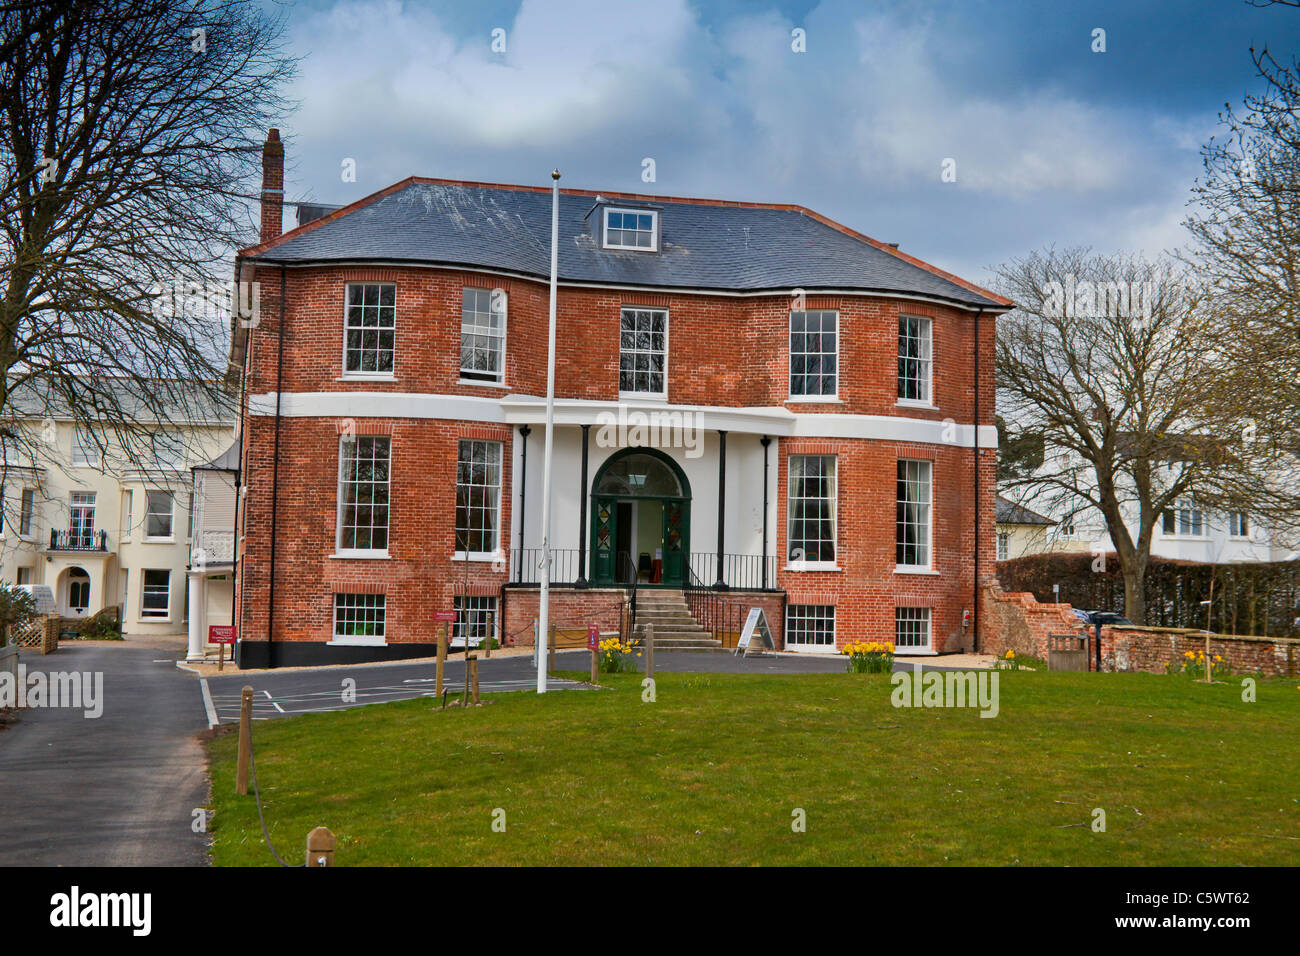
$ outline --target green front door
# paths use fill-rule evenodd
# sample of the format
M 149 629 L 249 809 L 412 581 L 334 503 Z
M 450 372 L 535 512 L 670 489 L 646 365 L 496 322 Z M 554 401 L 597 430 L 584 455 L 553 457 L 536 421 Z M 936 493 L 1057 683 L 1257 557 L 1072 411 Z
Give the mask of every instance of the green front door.
M 663 500 L 662 535 L 663 547 L 663 585 L 679 587 L 683 584 L 685 569 L 684 530 L 689 527 L 689 502 L 678 500 Z
M 617 571 L 616 558 L 616 539 L 617 509 L 615 499 L 599 497 L 595 501 L 593 512 L 592 543 L 592 582 L 597 586 L 610 586 L 614 584 Z

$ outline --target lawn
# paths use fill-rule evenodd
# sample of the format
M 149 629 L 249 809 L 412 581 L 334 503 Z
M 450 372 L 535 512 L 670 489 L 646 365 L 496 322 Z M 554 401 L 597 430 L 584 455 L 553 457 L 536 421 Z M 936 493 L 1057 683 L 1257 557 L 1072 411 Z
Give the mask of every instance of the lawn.
M 254 723 L 257 766 L 268 826 L 280 855 L 299 862 L 307 831 L 326 824 L 339 838 L 337 865 L 588 864 L 631 865 L 887 865 L 1294 865 L 1300 862 L 1300 693 L 1295 680 L 1259 682 L 1257 702 L 1243 703 L 1239 678 L 1211 686 L 1168 675 L 1007 672 L 1000 675 L 1000 713 L 983 720 L 977 710 L 894 708 L 888 675 L 759 676 L 660 674 L 655 703 L 642 703 L 638 676 L 606 676 L 607 690 L 492 695 L 481 708 L 439 710 L 427 699 Z M 272 864 L 263 841 L 253 798 L 234 795 L 235 734 L 226 732 L 211 740 L 214 860 L 219 866 Z M 1092 831 L 1093 808 L 1106 810 L 1106 832 Z M 792 829 L 795 809 L 804 811 L 806 832 Z M 505 833 L 491 827 L 497 809 L 504 810 Z

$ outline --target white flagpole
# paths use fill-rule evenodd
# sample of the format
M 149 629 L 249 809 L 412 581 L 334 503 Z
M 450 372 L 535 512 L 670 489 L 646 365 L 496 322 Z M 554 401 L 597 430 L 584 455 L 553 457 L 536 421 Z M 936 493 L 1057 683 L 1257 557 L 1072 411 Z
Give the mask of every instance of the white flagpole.
M 547 645 L 549 633 L 550 545 L 549 537 L 551 512 L 551 483 L 554 422 L 555 360 L 557 313 L 558 227 L 558 184 L 561 174 L 556 168 L 553 173 L 552 207 L 547 380 L 542 507 L 542 559 L 539 610 L 539 625 L 537 637 L 537 693 L 542 694 L 547 692 Z

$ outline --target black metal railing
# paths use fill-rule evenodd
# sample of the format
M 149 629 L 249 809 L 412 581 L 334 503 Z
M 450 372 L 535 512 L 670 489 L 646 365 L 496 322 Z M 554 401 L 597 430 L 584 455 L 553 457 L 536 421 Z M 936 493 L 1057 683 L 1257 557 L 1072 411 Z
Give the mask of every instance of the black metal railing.
M 707 583 L 698 576 L 688 564 L 687 571 L 683 585 L 683 592 L 690 612 L 699 624 L 710 632 L 712 638 L 719 641 L 724 648 L 736 646 L 732 634 L 738 640 L 748 608 L 725 598 L 727 592 L 716 589 L 712 582 Z
M 539 548 L 516 549 L 510 551 L 509 580 L 515 584 L 540 584 L 541 578 L 543 549 Z M 551 556 L 550 579 L 551 584 L 571 585 L 577 582 L 578 576 L 580 549 L 557 549 L 553 548 L 549 551 Z
M 51 528 L 49 550 L 54 551 L 92 551 L 107 552 L 107 533 L 101 530 L 97 532 L 72 529 L 73 530 L 61 531 Z
M 628 611 L 628 620 L 626 633 L 629 639 L 635 634 L 639 575 L 637 564 L 627 552 L 617 552 L 617 580 L 620 585 L 627 589 L 628 595 L 626 604 Z
M 721 580 L 728 588 L 746 590 L 774 590 L 778 587 L 776 574 L 777 568 L 776 557 L 771 555 L 724 553 L 721 557 Z M 712 552 L 699 552 L 688 555 L 689 569 L 695 578 L 707 586 L 714 586 L 719 580 L 719 556 Z

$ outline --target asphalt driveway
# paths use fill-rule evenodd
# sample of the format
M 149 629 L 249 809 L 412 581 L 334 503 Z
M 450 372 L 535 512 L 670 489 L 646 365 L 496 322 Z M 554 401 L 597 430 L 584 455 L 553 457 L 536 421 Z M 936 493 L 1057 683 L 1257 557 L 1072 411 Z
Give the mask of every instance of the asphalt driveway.
M 143 639 L 120 642 L 65 642 L 55 654 L 23 656 L 28 671 L 103 673 L 103 713 L 88 720 L 81 709 L 28 708 L 17 722 L 0 731 L 0 866 L 77 866 L 204 865 L 208 838 L 191 830 L 192 810 L 206 806 L 208 789 L 203 748 L 195 735 L 207 727 L 193 676 L 178 671 L 174 661 L 185 652 L 183 639 Z

